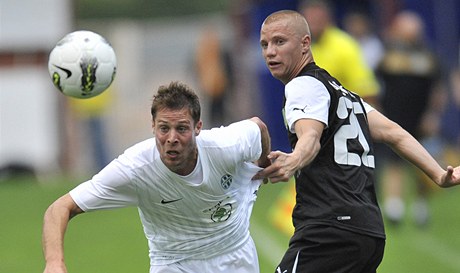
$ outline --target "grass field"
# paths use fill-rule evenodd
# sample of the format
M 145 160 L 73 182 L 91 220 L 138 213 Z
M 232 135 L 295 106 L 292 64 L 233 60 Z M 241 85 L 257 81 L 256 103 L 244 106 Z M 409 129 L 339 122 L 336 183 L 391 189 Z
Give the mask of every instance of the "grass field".
M 121 273 L 148 272 L 149 265 L 147 246 L 135 207 L 119 210 L 89 213 L 75 218 L 70 224 L 66 239 L 66 255 L 69 272 L 88 273 Z M 423 230 L 418 229 L 409 221 L 398 229 L 387 226 L 387 245 L 384 260 L 378 273 L 452 273 L 460 272 L 460 237 L 457 232 L 460 228 L 460 188 L 436 191 L 430 202 L 433 213 L 430 226 Z M 42 214 L 50 203 L 75 185 L 65 179 L 58 184 L 57 180 L 44 184 L 40 184 L 26 178 L 0 183 L 1 226 L 0 231 L 0 273 L 43 272 L 43 261 L 41 247 Z M 259 192 L 259 197 L 255 207 L 251 223 L 251 231 L 259 251 L 261 272 L 274 272 L 274 268 L 287 247 L 288 237 L 275 229 L 271 224 L 267 216 L 267 210 L 286 184 L 264 185 Z

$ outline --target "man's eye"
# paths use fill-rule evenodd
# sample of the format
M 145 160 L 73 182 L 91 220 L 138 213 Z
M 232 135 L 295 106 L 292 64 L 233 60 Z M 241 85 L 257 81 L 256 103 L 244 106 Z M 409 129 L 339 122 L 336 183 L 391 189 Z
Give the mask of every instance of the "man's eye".
M 187 131 L 187 127 L 179 127 L 177 130 L 182 133 Z

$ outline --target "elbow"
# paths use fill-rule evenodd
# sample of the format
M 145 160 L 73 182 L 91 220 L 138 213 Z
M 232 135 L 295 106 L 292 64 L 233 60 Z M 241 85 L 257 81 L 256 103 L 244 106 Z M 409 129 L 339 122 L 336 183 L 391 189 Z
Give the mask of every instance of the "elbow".
M 389 120 L 387 120 L 386 125 L 381 128 L 377 130 L 371 130 L 372 138 L 375 142 L 384 143 L 391 146 L 396 144 L 403 137 L 405 133 L 407 133 L 400 125 L 393 121 Z
M 258 117 L 253 117 L 248 120 L 250 120 L 257 124 L 262 132 L 267 131 L 268 133 L 268 128 L 264 122 Z
M 44 216 L 45 220 L 51 218 L 58 216 L 66 218 L 69 220 L 81 213 L 83 213 L 83 210 L 78 207 L 77 205 L 70 196 L 71 195 L 67 194 L 58 199 L 49 206 L 45 212 Z
M 313 151 L 314 155 L 313 153 L 313 157 L 317 157 L 316 156 L 319 152 L 321 148 L 321 143 L 320 145 L 319 140 L 315 145 Z
M 385 131 L 384 142 L 385 143 L 391 146 L 394 146 L 401 142 L 401 141 L 410 134 L 406 131 L 399 125 L 395 123 L 395 124 L 391 129 L 386 132 Z
M 311 159 L 304 163 L 306 164 L 302 164 L 303 166 L 301 167 L 304 167 L 309 164 L 315 159 L 319 152 L 321 148 L 321 144 L 318 142 L 316 142 L 312 148 L 311 151 L 311 155 L 306 158 L 310 158 Z

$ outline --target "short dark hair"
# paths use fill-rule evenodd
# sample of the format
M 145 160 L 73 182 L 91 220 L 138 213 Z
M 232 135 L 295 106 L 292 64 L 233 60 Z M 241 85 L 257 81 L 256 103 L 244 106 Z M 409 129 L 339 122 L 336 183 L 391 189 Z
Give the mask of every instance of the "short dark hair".
M 188 108 L 191 116 L 196 125 L 200 120 L 201 112 L 201 108 L 198 96 L 195 93 L 191 88 L 184 84 L 176 81 L 172 81 L 168 86 L 163 85 L 158 88 L 157 93 L 153 97 L 153 101 L 151 107 L 151 111 L 152 119 L 155 120 L 158 111 L 164 109 L 168 109 L 179 110 L 184 108 Z

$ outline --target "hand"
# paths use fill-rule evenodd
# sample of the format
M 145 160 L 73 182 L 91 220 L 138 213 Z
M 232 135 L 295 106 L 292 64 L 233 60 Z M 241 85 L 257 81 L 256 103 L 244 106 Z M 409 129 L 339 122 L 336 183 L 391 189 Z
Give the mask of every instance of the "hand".
M 279 151 L 274 151 L 269 154 L 268 157 L 271 161 L 271 165 L 260 171 L 252 179 L 263 179 L 264 183 L 267 183 L 269 180 L 271 183 L 284 182 L 288 182 L 290 178 L 294 175 L 299 161 L 293 153 L 289 154 Z
M 439 185 L 441 187 L 446 188 L 458 185 L 460 184 L 460 166 L 458 166 L 455 168 L 451 167 L 453 166 L 449 166 L 448 165 L 447 170 L 442 176 Z

